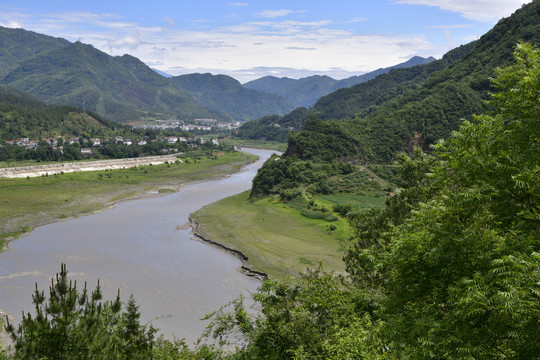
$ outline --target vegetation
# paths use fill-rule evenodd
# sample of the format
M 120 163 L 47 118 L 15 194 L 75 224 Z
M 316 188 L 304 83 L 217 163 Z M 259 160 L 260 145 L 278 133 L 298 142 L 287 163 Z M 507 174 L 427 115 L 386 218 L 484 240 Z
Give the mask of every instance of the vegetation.
M 260 119 L 246 122 L 238 129 L 235 135 L 236 138 L 245 139 L 285 142 L 287 141 L 288 135 L 291 131 L 298 131 L 302 129 L 309 112 L 306 108 L 297 108 L 288 114 L 281 117 L 277 115 L 267 116 Z
M 85 135 L 89 137 L 98 137 L 118 135 L 122 135 L 127 130 L 93 113 L 84 113 L 77 108 L 66 106 L 47 106 L 42 102 L 24 93 L 5 86 L 0 86 L 0 140 L 12 140 L 22 138 L 41 139 L 51 137 L 76 137 Z
M 540 183 L 538 174 L 540 135 L 538 104 L 540 99 L 540 50 L 521 43 L 515 50 L 516 64 L 497 71 L 493 85 L 498 91 L 489 104 L 495 109 L 493 114 L 476 116 L 472 122 L 465 121 L 449 140 L 437 143 L 433 157 L 416 149 L 415 156 L 400 155 L 397 168 L 401 174 L 403 191 L 388 200 L 385 208 L 359 211 L 351 214 L 351 222 L 356 229 L 358 241 L 345 257 L 348 276 L 341 279 L 318 271 L 307 274 L 303 283 L 293 285 L 277 281 L 267 282 L 253 298 L 261 305 L 262 315 L 250 315 L 240 301 L 232 303 L 232 309 L 215 312 L 208 334 L 229 344 L 242 336 L 247 342 L 230 358 L 285 359 L 332 359 L 355 358 L 380 359 L 535 359 L 539 355 L 540 264 Z
M 77 287 L 77 283 L 69 280 L 66 266 L 62 264 L 61 270 L 51 284 L 48 297 L 36 287 L 35 292 L 32 297 L 35 308 L 34 317 L 29 313 L 23 316 L 21 323 L 17 328 L 8 323 L 6 329 L 15 343 L 16 359 L 78 359 L 82 358 L 101 359 L 151 359 L 155 329 L 139 324 L 140 312 L 131 296 L 123 312 L 119 294 L 114 301 L 102 301 L 102 293 L 98 282 L 96 289 L 89 294 L 85 284 L 81 292 Z
M 199 230 L 203 236 L 229 248 L 242 252 L 247 258 L 245 266 L 253 270 L 265 273 L 272 279 L 287 279 L 292 276 L 296 276 L 307 268 L 316 266 L 320 261 L 327 270 L 344 271 L 343 256 L 346 249 L 350 246 L 353 233 L 344 216 L 336 216 L 332 211 L 332 202 L 326 200 L 325 205 L 311 205 L 309 211 L 319 214 L 333 217 L 331 222 L 303 215 L 302 210 L 308 211 L 308 204 L 289 203 L 285 204 L 274 198 L 268 197 L 250 201 L 248 192 L 221 200 L 192 213 L 191 218 L 199 224 Z M 323 200 L 316 199 L 318 203 L 323 204 Z M 324 212 L 319 210 L 325 208 Z

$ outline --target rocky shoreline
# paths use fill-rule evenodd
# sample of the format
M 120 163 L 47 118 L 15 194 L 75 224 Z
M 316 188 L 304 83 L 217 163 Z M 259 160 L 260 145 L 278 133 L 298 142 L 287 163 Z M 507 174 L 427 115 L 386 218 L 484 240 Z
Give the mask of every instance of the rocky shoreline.
M 190 217 L 189 219 L 192 230 L 192 234 L 200 240 L 205 242 L 239 258 L 244 264 L 248 259 L 243 253 L 235 249 L 230 248 L 224 245 L 214 241 L 208 238 L 200 229 L 199 224 L 195 220 Z M 255 278 L 261 281 L 267 280 L 268 278 L 267 274 L 259 271 L 253 270 L 243 265 L 239 269 L 239 271 L 247 276 Z

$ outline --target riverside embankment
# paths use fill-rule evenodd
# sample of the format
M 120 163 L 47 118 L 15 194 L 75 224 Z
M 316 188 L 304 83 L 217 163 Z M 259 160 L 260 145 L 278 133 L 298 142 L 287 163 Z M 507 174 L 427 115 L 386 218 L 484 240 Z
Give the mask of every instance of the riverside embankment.
M 81 171 L 86 171 L 109 170 L 128 168 L 135 166 L 154 165 L 163 164 L 167 162 L 174 162 L 179 159 L 175 155 L 162 155 L 164 156 L 141 157 L 137 158 L 117 159 L 77 162 L 52 164 L 4 168 L 0 168 L 0 177 L 11 178 L 16 178 L 35 177 L 45 175 L 49 175 Z

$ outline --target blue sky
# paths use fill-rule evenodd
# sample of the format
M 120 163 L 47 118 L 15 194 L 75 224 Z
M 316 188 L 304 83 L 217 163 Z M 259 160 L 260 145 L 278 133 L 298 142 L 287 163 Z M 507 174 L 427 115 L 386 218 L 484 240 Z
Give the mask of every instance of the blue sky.
M 325 74 L 338 79 L 397 64 L 415 55 L 440 58 L 448 50 L 476 39 L 494 26 L 498 20 L 511 14 L 530 0 L 325 0 L 236 0 L 228 1 L 206 0 L 129 1 L 101 0 L 3 0 L 0 4 L 0 26 L 19 28 L 90 44 L 111 55 L 132 54 L 152 67 L 174 75 L 199 72 L 230 75 L 243 82 L 268 75 L 298 78 L 316 74 Z

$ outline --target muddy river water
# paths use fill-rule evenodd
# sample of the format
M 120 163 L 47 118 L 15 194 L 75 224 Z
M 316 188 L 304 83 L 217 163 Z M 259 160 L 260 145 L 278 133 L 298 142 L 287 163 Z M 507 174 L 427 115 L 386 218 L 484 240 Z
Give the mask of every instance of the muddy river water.
M 118 204 L 113 208 L 91 215 L 38 227 L 27 236 L 11 242 L 8 251 L 0 254 L 0 308 L 20 321 L 21 311 L 32 312 L 32 293 L 36 284 L 47 293 L 51 278 L 60 270 L 61 263 L 66 263 L 71 278 L 76 279 L 80 288 L 86 280 L 89 290 L 93 290 L 99 278 L 106 299 L 114 299 L 118 288 L 124 302 L 132 293 L 142 313 L 143 322 L 150 321 L 167 337 L 185 338 L 190 343 L 196 340 L 206 325 L 200 318 L 241 294 L 247 295 L 257 289 L 260 284 L 258 280 L 245 276 L 237 270 L 241 264 L 239 259 L 216 248 L 195 239 L 188 228 L 180 231 L 177 227 L 187 223 L 189 214 L 208 204 L 249 189 L 256 171 L 273 152 L 253 149 L 247 150 L 260 156 L 259 161 L 226 178 L 189 185 L 179 192 L 161 197 L 128 201 Z

